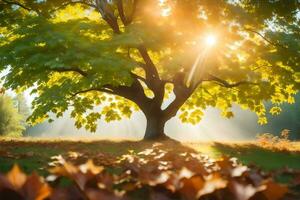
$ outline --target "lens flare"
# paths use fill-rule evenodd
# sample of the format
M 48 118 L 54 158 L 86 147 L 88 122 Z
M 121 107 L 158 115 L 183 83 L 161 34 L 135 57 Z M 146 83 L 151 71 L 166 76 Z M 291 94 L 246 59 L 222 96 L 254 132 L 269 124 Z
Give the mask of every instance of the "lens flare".
M 205 38 L 205 42 L 207 46 L 213 46 L 217 43 L 217 39 L 216 36 L 212 35 L 209 35 Z
M 171 13 L 171 8 L 169 7 L 167 8 L 163 8 L 161 12 L 161 15 L 164 17 L 168 17 Z
M 166 0 L 159 0 L 159 5 L 161 9 L 161 16 L 166 17 L 170 16 L 171 14 L 172 8 L 168 4 Z

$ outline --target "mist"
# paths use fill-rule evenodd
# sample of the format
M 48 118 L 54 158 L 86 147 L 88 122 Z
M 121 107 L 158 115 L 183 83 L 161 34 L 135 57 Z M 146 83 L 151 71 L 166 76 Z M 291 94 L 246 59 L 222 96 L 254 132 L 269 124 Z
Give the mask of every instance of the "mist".
M 258 133 L 269 132 L 277 135 L 283 128 L 289 128 L 287 124 L 277 128 L 276 130 L 267 127 L 272 127 L 272 123 L 267 126 L 261 126 L 257 124 L 257 118 L 255 114 L 249 111 L 243 110 L 237 106 L 233 106 L 233 111 L 236 117 L 229 119 L 223 118 L 218 110 L 213 108 L 210 108 L 206 110 L 202 120 L 198 124 L 194 125 L 181 123 L 179 118 L 175 117 L 168 121 L 165 127 L 165 131 L 168 136 L 181 141 L 230 141 L 253 140 Z M 63 118 L 56 119 L 51 123 L 46 122 L 32 128 L 28 128 L 25 135 L 29 135 L 34 137 L 55 138 L 74 138 L 109 139 L 142 139 L 143 137 L 146 126 L 146 119 L 142 112 L 137 112 L 129 119 L 125 119 L 118 121 L 108 123 L 103 120 L 99 120 L 97 132 L 93 133 L 86 131 L 84 128 L 78 129 L 74 126 L 74 120 L 69 117 L 69 113 L 67 111 L 63 117 Z

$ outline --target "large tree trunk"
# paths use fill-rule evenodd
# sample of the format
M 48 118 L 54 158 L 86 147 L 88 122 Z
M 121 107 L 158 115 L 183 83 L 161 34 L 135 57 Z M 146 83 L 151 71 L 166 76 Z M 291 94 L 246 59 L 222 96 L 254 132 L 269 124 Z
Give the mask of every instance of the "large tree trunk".
M 163 119 L 159 112 L 158 113 L 152 114 L 146 114 L 147 123 L 146 128 L 145 134 L 144 136 L 144 140 L 158 140 L 167 138 L 167 137 L 164 132 L 164 127 L 166 122 L 167 121 Z

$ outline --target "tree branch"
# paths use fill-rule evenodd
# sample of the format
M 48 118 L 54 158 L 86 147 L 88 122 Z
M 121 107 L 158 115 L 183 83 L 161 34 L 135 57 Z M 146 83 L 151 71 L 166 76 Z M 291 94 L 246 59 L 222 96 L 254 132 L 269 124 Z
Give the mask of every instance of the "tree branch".
M 135 86 L 119 86 L 105 85 L 101 87 L 93 87 L 88 89 L 82 90 L 72 94 L 72 96 L 76 96 L 76 95 L 93 91 L 97 91 L 106 93 L 120 96 L 126 98 L 135 102 L 135 97 L 139 96 L 138 95 L 136 92 L 138 91 L 136 90 L 131 89 L 136 86 L 134 83 Z
M 117 18 L 115 16 L 113 11 L 110 7 L 107 1 L 105 0 L 96 0 L 96 9 L 98 10 L 102 17 L 108 24 L 116 34 L 120 34 L 121 32 L 119 27 Z
M 126 26 L 130 24 L 132 22 L 134 14 L 135 14 L 138 1 L 139 0 L 134 0 L 132 4 L 132 8 L 131 12 L 129 16 L 126 16 L 124 8 L 123 0 L 117 0 L 117 7 L 120 18 L 123 24 Z
M 177 93 L 176 97 L 168 106 L 163 112 L 164 118 L 169 119 L 175 116 L 180 108 L 187 100 L 190 97 L 191 93 L 185 93 L 185 92 L 180 95 Z
M 212 75 L 209 75 L 210 78 L 206 80 L 202 80 L 205 81 L 212 81 L 216 82 L 221 86 L 228 88 L 230 88 L 237 87 L 241 85 L 248 84 L 258 85 L 258 83 L 255 83 L 247 81 L 241 81 L 234 83 L 229 83 L 228 81 L 224 80 Z
M 71 93 L 71 98 L 75 97 L 77 95 L 82 94 L 93 91 L 96 91 L 105 93 L 119 96 L 127 99 L 131 101 L 132 101 L 138 105 L 140 109 L 144 112 L 148 109 L 149 105 L 149 99 L 144 95 L 143 91 L 139 91 L 135 89 L 132 88 L 132 86 L 128 87 L 129 86 L 117 86 L 117 87 L 109 85 L 107 85 L 100 88 L 95 87 L 93 88 L 83 90 L 73 93 Z M 136 88 L 135 85 L 134 88 Z
M 179 83 L 175 82 L 173 82 L 174 87 L 173 91 L 176 97 L 163 112 L 165 118 L 169 119 L 172 117 L 176 116 L 177 113 L 180 108 L 187 100 L 191 95 L 194 92 L 195 88 L 190 88 L 185 85 L 184 82 Z
M 243 30 L 247 30 L 246 31 L 254 33 L 258 35 L 264 40 L 273 46 L 278 47 L 285 48 L 283 49 L 288 49 L 287 47 L 277 42 L 277 43 L 272 42 L 272 41 L 267 38 L 262 34 L 257 31 L 256 31 L 252 29 L 246 28 Z
M 28 11 L 36 11 L 26 6 L 19 2 L 5 0 L 1 0 L 5 3 L 11 5 L 15 5 L 19 6 L 24 9 Z
M 130 100 L 136 103 L 143 111 L 146 110 L 149 106 L 149 102 L 152 100 L 145 95 L 143 86 L 141 84 L 139 80 L 135 79 L 134 79 L 133 83 L 129 86 L 124 86 L 120 85 L 118 86 L 108 85 L 104 85 L 103 88 L 111 90 L 114 94 L 125 98 Z
M 97 8 L 95 4 L 93 4 L 83 1 L 70 1 L 68 2 L 67 2 L 56 8 L 49 12 L 51 12 L 56 11 L 65 7 L 69 5 L 76 4 L 81 4 L 95 8 Z
M 72 93 L 72 97 L 82 93 L 84 93 L 92 91 L 97 91 L 106 93 L 119 96 L 125 98 L 134 102 L 143 110 L 145 110 L 148 106 L 149 100 L 150 99 L 145 96 L 143 87 L 139 81 L 139 80 L 146 81 L 144 78 L 137 75 L 133 73 L 130 74 L 135 78 L 132 84 L 133 85 L 127 86 L 121 86 L 123 85 L 115 86 L 109 84 L 98 87 L 93 87 L 85 90 L 79 91 L 73 94 Z M 88 76 L 88 73 L 78 68 L 61 68 L 57 69 L 51 69 L 51 70 L 59 72 L 76 72 L 80 74 L 85 77 Z
M 136 11 L 137 5 L 139 1 L 140 0 L 134 0 L 132 7 L 132 10 L 130 15 L 127 19 L 128 24 L 130 24 L 132 21 Z
M 129 24 L 128 23 L 127 19 L 125 15 L 123 4 L 123 1 L 121 0 L 117 0 L 117 7 L 120 18 L 122 22 L 125 26 Z
M 147 51 L 146 47 L 142 45 L 141 44 L 138 48 L 139 52 L 145 63 L 146 64 L 140 64 L 143 69 L 145 70 L 146 76 L 146 82 L 145 82 L 149 88 L 153 91 L 154 95 L 153 101 L 153 105 L 150 107 L 155 106 L 160 108 L 163 101 L 164 96 L 165 92 L 165 86 L 166 82 L 161 80 L 157 69 Z
M 75 72 L 80 74 L 85 77 L 88 76 L 88 73 L 76 67 L 72 67 L 74 68 L 56 68 L 50 69 L 48 70 L 59 72 Z
M 96 88 L 92 88 L 84 90 L 83 90 L 73 93 L 72 92 L 72 97 L 77 96 L 77 95 L 93 91 L 103 92 L 108 93 L 111 91 L 107 90 L 107 91 L 102 89 Z
M 191 84 L 189 87 L 189 90 L 193 91 L 196 90 L 199 85 L 202 84 L 203 80 L 202 79 L 198 80 L 195 84 Z
M 200 80 L 193 86 L 187 87 L 184 83 L 180 83 L 172 82 L 174 86 L 174 93 L 176 97 L 163 112 L 165 118 L 169 119 L 177 114 L 177 113 L 180 108 L 188 99 L 194 92 L 202 82 L 207 81 L 212 81 L 216 82 L 221 86 L 228 88 L 238 87 L 239 86 L 245 84 L 251 84 L 258 85 L 258 83 L 255 83 L 247 81 L 242 81 L 234 83 L 230 83 L 224 80 L 212 75 L 209 75 L 209 79 L 203 80 L 205 79 Z
M 132 77 L 138 80 L 143 81 L 146 85 L 147 83 L 146 79 L 132 72 L 130 73 Z
M 138 47 L 138 49 L 145 63 L 144 68 L 146 72 L 146 79 L 152 80 L 155 79 L 159 79 L 159 75 L 157 70 L 146 49 L 145 46 L 142 45 Z

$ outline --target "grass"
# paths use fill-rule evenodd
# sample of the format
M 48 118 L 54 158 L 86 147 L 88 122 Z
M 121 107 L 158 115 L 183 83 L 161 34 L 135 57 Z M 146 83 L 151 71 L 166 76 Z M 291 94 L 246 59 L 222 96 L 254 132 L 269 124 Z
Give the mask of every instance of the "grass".
M 104 154 L 112 158 L 114 158 L 126 153 L 130 150 L 137 152 L 152 147 L 153 143 L 151 142 L 123 141 L 100 141 L 82 140 L 78 141 L 74 140 L 49 140 L 27 139 L 0 139 L 0 172 L 5 173 L 11 168 L 14 163 L 18 163 L 25 172 L 29 173 L 33 171 L 38 171 L 38 173 L 43 175 L 47 173 L 48 164 L 51 160 L 51 156 L 60 155 L 66 156 L 70 152 L 76 152 L 83 153 L 88 158 L 96 158 Z M 238 158 L 243 164 L 254 164 L 269 172 L 287 166 L 294 169 L 300 169 L 300 147 L 299 143 L 296 143 L 297 149 L 296 151 L 278 151 L 270 149 L 265 149 L 260 147 L 253 143 L 248 142 L 236 143 L 177 143 L 170 141 L 162 143 L 161 148 L 168 150 L 181 152 L 192 151 L 207 154 L 213 158 L 217 158 L 225 155 Z
M 212 148 L 217 149 L 217 151 L 221 152 L 230 156 L 236 157 L 241 162 L 246 165 L 253 164 L 257 165 L 262 168 L 268 171 L 275 170 L 280 168 L 287 167 L 294 169 L 300 169 L 300 151 L 281 151 L 263 148 L 256 145 L 252 143 L 247 144 L 229 144 L 215 143 Z

